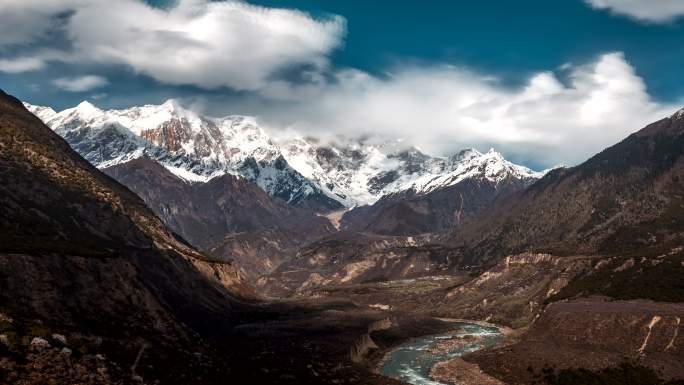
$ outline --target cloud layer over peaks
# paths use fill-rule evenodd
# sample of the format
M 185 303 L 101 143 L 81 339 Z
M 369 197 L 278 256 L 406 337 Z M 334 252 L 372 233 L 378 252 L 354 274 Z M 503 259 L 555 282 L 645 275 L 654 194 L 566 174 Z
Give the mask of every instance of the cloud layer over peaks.
M 542 167 L 577 163 L 651 122 L 671 114 L 677 106 L 660 104 L 650 97 L 643 82 L 621 52 L 604 54 L 592 63 L 578 66 L 567 66 L 557 72 L 543 72 L 532 76 L 524 87 L 516 89 L 504 87 L 492 77 L 452 66 L 408 67 L 397 69 L 386 78 L 377 78 L 356 70 L 339 71 L 336 81 L 302 100 L 298 108 L 289 107 L 263 116 L 274 126 L 291 126 L 296 131 L 352 135 L 383 135 L 395 138 L 405 138 L 407 142 L 434 153 L 446 154 L 460 148 L 477 147 L 484 149 L 493 146 L 519 161 L 531 161 Z
M 110 83 L 103 77 L 95 75 L 86 75 L 72 78 L 58 78 L 53 81 L 54 84 L 61 89 L 71 92 L 82 92 L 89 91 L 96 88 L 102 87 Z

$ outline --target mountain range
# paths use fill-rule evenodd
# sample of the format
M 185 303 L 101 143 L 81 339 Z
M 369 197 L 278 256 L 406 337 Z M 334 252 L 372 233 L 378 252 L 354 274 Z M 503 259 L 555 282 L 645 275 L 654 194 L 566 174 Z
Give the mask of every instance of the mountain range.
M 204 182 L 223 174 L 237 175 L 254 182 L 271 196 L 279 198 L 290 204 L 325 211 L 373 204 L 382 196 L 407 190 L 424 193 L 455 184 L 464 179 L 479 174 L 496 183 L 510 176 L 529 181 L 544 175 L 510 163 L 494 151 L 482 154 L 475 150 L 467 150 L 447 158 L 430 156 L 415 148 L 403 146 L 400 142 L 376 142 L 367 138 L 354 139 L 342 138 L 335 142 L 324 143 L 317 139 L 300 137 L 276 139 L 259 126 L 255 118 L 243 116 L 206 117 L 184 107 L 173 99 L 162 104 L 103 111 L 87 102 L 58 113 L 49 108 L 26 104 L 27 108 L 67 141 L 80 154 L 101 170 L 145 155 L 156 160 L 181 178 L 193 182 Z
M 313 138 L 275 138 L 259 127 L 257 119 L 239 116 L 203 117 L 173 102 L 105 112 L 87 103 L 61 112 L 22 103 L 0 93 L 0 306 L 0 381 L 34 383 L 47 381 L 78 382 L 96 375 L 100 383 L 222 383 L 227 379 L 257 383 L 327 383 L 396 384 L 395 380 L 377 375 L 385 353 L 413 337 L 450 331 L 456 318 L 512 327 L 504 343 L 449 361 L 454 376 L 475 372 L 489 383 L 616 383 L 677 384 L 684 378 L 681 321 L 684 309 L 684 111 L 679 111 L 638 131 L 576 166 L 537 173 L 509 162 L 495 151 L 463 150 L 449 157 L 433 157 L 402 143 L 342 138 L 327 143 Z M 445 345 L 466 343 L 461 338 L 450 338 Z
M 274 139 L 250 117 L 232 115 L 221 118 L 204 117 L 170 100 L 163 104 L 104 111 L 87 102 L 57 113 L 47 107 L 25 106 L 68 142 L 70 146 L 92 164 L 136 192 L 163 222 L 192 246 L 225 261 L 231 261 L 246 275 L 256 277 L 269 273 L 295 256 L 309 243 L 338 232 L 367 232 L 393 236 L 405 236 L 449 232 L 493 202 L 497 197 L 519 191 L 543 175 L 507 161 L 493 149 L 484 154 L 473 149 L 463 150 L 450 157 L 434 157 L 397 142 L 374 143 L 369 139 L 341 139 L 336 143 L 325 143 L 313 138 Z

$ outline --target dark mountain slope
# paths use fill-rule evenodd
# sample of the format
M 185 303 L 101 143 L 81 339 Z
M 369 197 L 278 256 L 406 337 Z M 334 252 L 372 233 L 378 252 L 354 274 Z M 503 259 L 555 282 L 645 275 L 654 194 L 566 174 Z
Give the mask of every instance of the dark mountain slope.
M 261 304 L 247 303 L 239 298 L 247 290 L 230 264 L 210 262 L 172 236 L 136 195 L 90 165 L 13 98 L 0 94 L 0 321 L 0 383 L 33 385 L 54 384 L 297 384 L 344 383 L 373 384 L 396 384 L 351 362 L 350 351 L 373 323 L 387 318 L 386 314 L 356 307 L 348 301 L 332 301 L 313 304 L 279 303 Z M 436 330 L 442 326 L 414 320 L 405 337 Z
M 504 197 L 525 188 L 530 182 L 511 177 L 501 181 L 493 181 L 483 177 L 473 177 L 464 180 L 454 185 L 446 186 L 424 194 L 417 193 L 413 190 L 407 190 L 397 193 L 384 196 L 373 205 L 356 208 L 344 215 L 341 222 L 344 229 L 351 231 L 361 231 L 385 235 L 416 235 L 428 233 L 439 233 L 452 232 L 459 227 L 462 222 L 477 216 L 479 212 L 487 207 L 498 197 Z
M 568 169 L 555 169 L 526 190 L 496 202 L 491 208 L 462 226 L 448 242 L 458 251 L 456 260 L 465 265 L 478 265 L 486 270 L 504 257 L 524 252 L 539 252 L 562 256 L 597 256 L 590 268 L 576 276 L 558 291 L 547 296 L 545 303 L 582 296 L 601 295 L 623 300 L 638 299 L 672 302 L 684 302 L 684 282 L 681 278 L 684 273 L 684 113 L 680 112 L 652 124 L 596 155 L 581 165 Z
M 527 250 L 546 251 L 562 255 L 573 254 L 610 254 L 659 249 L 665 250 L 681 241 L 684 228 L 684 114 L 680 113 L 652 124 L 615 145 L 603 151 L 577 167 L 554 170 L 526 190 L 501 201 L 484 215 L 473 220 L 454 235 L 453 240 L 472 259 L 486 260 Z
M 132 362 L 141 346 L 148 345 L 155 361 L 191 360 L 189 349 L 204 350 L 189 328 L 205 333 L 230 323 L 244 306 L 235 296 L 243 283 L 230 265 L 210 262 L 174 238 L 136 195 L 96 169 L 70 149 L 67 143 L 26 110 L 18 100 L 0 93 L 0 281 L 0 330 L 9 342 L 0 346 L 3 356 L 20 357 L 28 341 L 36 337 L 50 338 L 50 332 L 59 332 L 84 345 L 72 365 L 87 365 L 93 352 L 111 356 L 113 360 L 102 363 L 113 376 L 118 371 L 116 362 Z M 173 369 L 163 371 L 140 368 L 140 372 L 161 379 L 179 374 Z M 72 372 L 61 367 L 54 370 L 67 376 L 60 381 L 82 381 Z M 206 371 L 190 362 L 184 370 L 190 376 Z M 2 367 L 0 375 L 8 376 Z
M 335 231 L 329 221 L 307 210 L 291 206 L 280 200 L 271 197 L 250 180 L 229 175 L 218 176 L 206 183 L 191 183 L 181 179 L 153 160 L 144 157 L 103 170 L 108 174 L 138 194 L 169 228 L 180 235 L 191 244 L 201 250 L 214 250 L 213 256 L 222 259 L 235 261 L 251 275 L 259 275 L 269 271 L 288 255 L 296 253 L 296 247 L 302 243 Z

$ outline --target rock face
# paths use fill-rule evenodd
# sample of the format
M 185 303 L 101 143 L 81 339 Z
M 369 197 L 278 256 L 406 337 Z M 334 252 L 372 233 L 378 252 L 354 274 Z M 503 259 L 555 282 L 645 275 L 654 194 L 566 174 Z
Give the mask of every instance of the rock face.
M 684 368 L 681 364 L 684 354 L 681 332 L 681 321 L 684 316 L 684 304 L 656 303 L 642 300 L 624 301 L 608 301 L 598 298 L 555 303 L 547 307 L 538 319 L 518 343 L 471 355 L 466 359 L 477 363 L 487 372 L 509 383 L 531 383 L 535 374 L 539 375 L 545 367 L 560 370 L 570 368 L 584 368 L 595 370 L 617 366 L 626 361 L 654 369 L 655 373 L 667 379 L 684 378 Z
M 25 109 L 21 102 L 0 92 L 0 195 L 3 199 L 0 214 L 0 307 L 5 314 L 2 329 L 6 329 L 11 351 L 20 356 L 25 348 L 16 339 L 50 336 L 48 329 L 71 335 L 69 341 L 88 338 L 98 342 L 102 352 L 112 353 L 125 362 L 132 357 L 132 341 L 147 341 L 161 357 L 167 357 L 171 362 L 183 359 L 183 348 L 192 350 L 194 331 L 206 332 L 213 325 L 224 324 L 234 317 L 233 311 L 240 302 L 236 297 L 244 292 L 242 279 L 229 265 L 209 262 L 201 255 L 177 240 L 135 194 L 100 172 L 72 150 L 66 142 Z M 174 375 L 152 370 L 157 378 Z
M 429 156 L 416 149 L 392 142 L 375 142 L 369 139 L 345 140 L 324 143 L 312 138 L 272 139 L 251 117 L 231 116 L 216 119 L 202 116 L 171 100 L 159 106 L 149 105 L 122 110 L 103 111 L 87 102 L 57 113 L 48 108 L 26 105 L 87 160 L 138 194 L 168 227 L 192 245 L 222 260 L 235 261 L 245 274 L 254 277 L 271 272 L 281 263 L 296 255 L 301 246 L 338 230 L 403 236 L 450 232 L 491 204 L 494 200 L 520 190 L 542 175 L 511 163 L 492 150 L 484 154 L 472 149 L 445 158 Z M 364 205 L 353 210 L 333 223 L 312 213 Z M 392 272 L 389 276 L 415 275 L 413 266 L 403 273 Z
M 164 222 L 168 227 L 198 249 L 210 251 L 213 256 L 223 260 L 232 260 L 250 276 L 256 276 L 269 272 L 289 255 L 296 253 L 296 248 L 304 242 L 326 235 L 334 230 L 327 219 L 314 215 L 311 211 L 288 205 L 281 200 L 272 198 L 255 184 L 243 178 L 227 174 L 215 177 L 204 183 L 187 181 L 177 176 L 155 161 L 143 157 L 102 170 L 138 194 L 145 202 Z
M 392 327 L 392 321 L 388 318 L 384 319 L 372 322 L 368 327 L 368 332 L 362 335 L 351 348 L 350 355 L 352 362 L 359 363 L 363 362 L 366 355 L 370 350 L 379 348 L 370 335 L 374 332 L 388 329 Z

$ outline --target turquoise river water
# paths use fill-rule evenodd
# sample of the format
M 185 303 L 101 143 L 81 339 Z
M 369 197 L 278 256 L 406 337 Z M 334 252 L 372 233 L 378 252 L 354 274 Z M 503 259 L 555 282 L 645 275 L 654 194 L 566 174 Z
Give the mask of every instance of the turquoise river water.
M 469 323 L 454 323 L 454 332 L 444 334 L 427 336 L 412 340 L 397 347 L 386 355 L 380 369 L 381 374 L 398 379 L 409 384 L 420 385 L 443 385 L 443 383 L 431 380 L 429 376 L 430 370 L 436 363 L 449 360 L 478 350 L 496 345 L 503 340 L 503 336 L 497 328 Z M 442 340 L 450 339 L 456 336 L 460 337 L 471 336 L 481 337 L 472 343 L 443 352 L 437 353 L 431 352 L 430 348 Z

